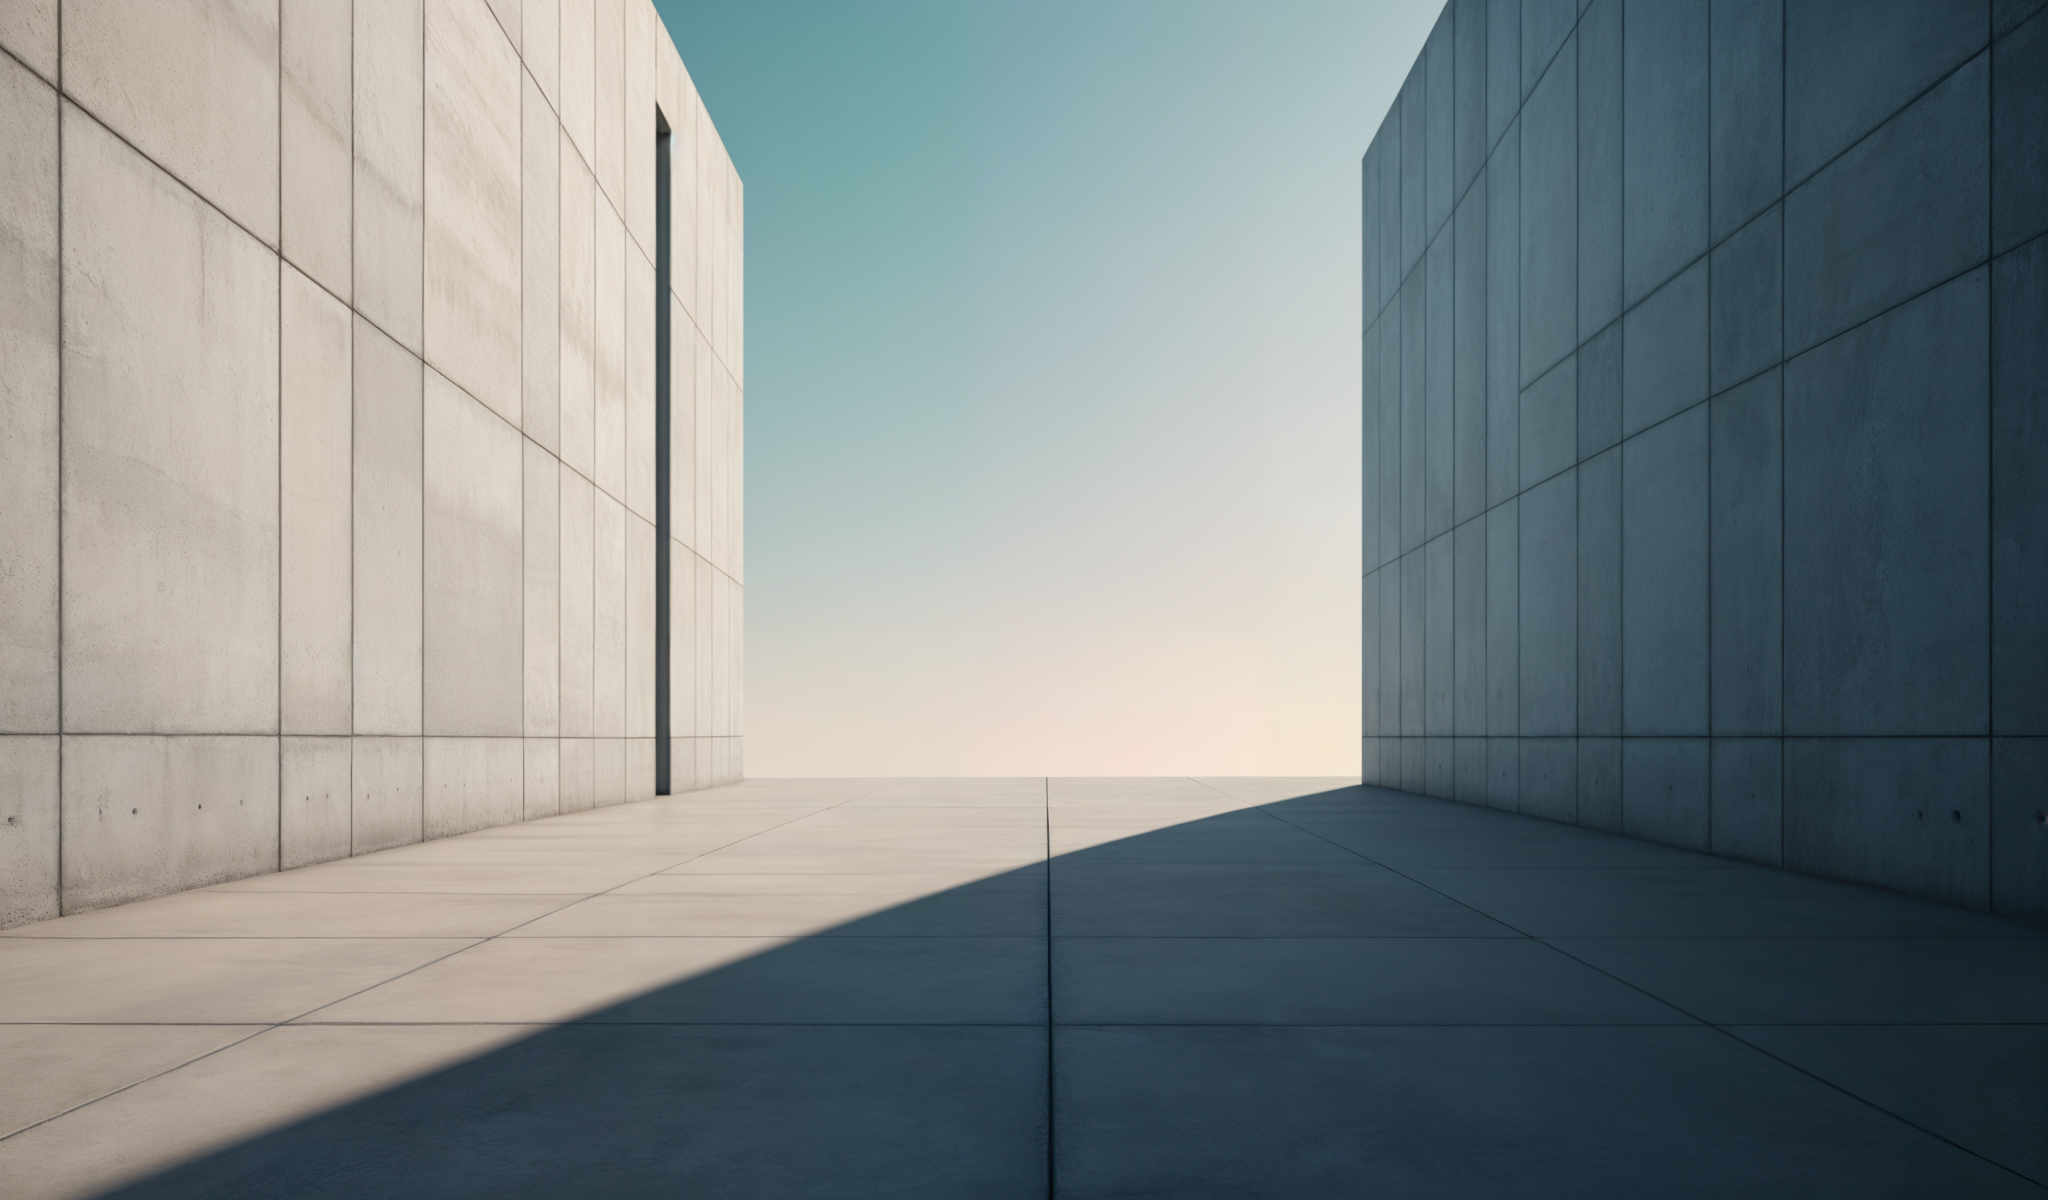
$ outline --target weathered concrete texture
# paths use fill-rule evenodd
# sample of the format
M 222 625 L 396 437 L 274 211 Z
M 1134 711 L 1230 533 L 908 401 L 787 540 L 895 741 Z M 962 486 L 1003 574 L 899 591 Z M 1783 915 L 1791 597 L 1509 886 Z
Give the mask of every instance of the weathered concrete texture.
M 0 276 L 9 282 L 0 292 L 0 395 L 0 731 L 52 733 L 58 729 L 57 703 L 59 508 L 58 297 L 58 101 L 53 89 L 13 62 L 0 60 L 0 138 L 10 150 L 0 161 Z M 11 5 L 0 18 L 0 42 L 16 50 L 45 26 L 33 6 Z M 54 58 L 54 20 L 48 44 Z
M 1361 161 L 1364 588 L 1363 768 L 1368 781 L 2042 919 L 2048 915 L 2035 740 L 2048 735 L 2048 406 L 2047 159 L 2041 154 L 2048 13 L 2036 0 L 1948 5 L 1898 0 L 1452 0 Z M 1458 536 L 1445 620 L 1428 570 L 1438 529 L 1431 487 L 1448 461 Z M 1452 663 L 1452 737 L 1486 739 L 1432 771 L 1440 657 Z M 1429 194 L 1439 140 L 1450 141 L 1456 205 L 1436 223 Z M 1429 420 L 1449 373 L 1450 427 Z M 1454 109 L 1445 135 L 1431 110 L 1440 90 Z M 1448 311 L 1448 355 L 1431 337 Z
M 67 732 L 277 732 L 279 505 L 278 501 L 279 265 L 274 254 L 74 106 L 64 114 L 63 628 L 64 727 Z
M 652 794 L 658 733 L 670 733 L 680 787 L 737 779 L 742 771 L 743 188 L 650 0 L 191 0 L 135 6 L 68 0 L 6 0 L 0 6 L 0 599 L 0 925 Z M 656 664 L 656 517 L 666 499 L 677 588 L 668 661 Z M 657 296 L 656 137 L 670 138 L 670 294 Z M 656 357 L 669 342 L 670 440 L 657 448 Z M 657 665 L 679 688 L 667 731 L 655 728 Z M 670 496 L 657 496 L 657 452 L 676 455 Z

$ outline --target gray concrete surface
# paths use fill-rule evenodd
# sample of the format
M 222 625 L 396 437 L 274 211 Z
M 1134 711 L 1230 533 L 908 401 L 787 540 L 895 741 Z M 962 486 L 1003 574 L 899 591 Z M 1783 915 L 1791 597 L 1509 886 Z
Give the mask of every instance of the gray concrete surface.
M 0 927 L 489 825 L 652 795 L 658 735 L 667 733 L 674 791 L 741 777 L 743 189 L 652 0 L 393 0 L 387 3 L 173 0 L 131 6 L 75 0 L 9 0 L 0 6 L 0 513 Z M 668 499 L 676 703 L 667 730 L 655 729 L 657 338 L 671 342 L 672 453 L 682 455 Z M 656 304 L 656 112 L 670 129 L 671 295 Z
M 2048 1104 L 2048 934 L 1987 915 L 1522 816 L 1330 779 L 767 780 L 511 825 L 25 926 L 0 939 L 0 1174 L 11 1196 L 503 1195 L 1102 1196 L 2043 1196 L 2048 1183 L 2037 1118 Z
M 1362 160 L 1363 774 L 1367 781 L 2048 921 L 2048 782 L 2032 769 L 2048 736 L 2048 577 L 2048 376 L 2040 347 L 2048 344 L 2048 158 L 2042 151 L 2048 20 L 2039 3 L 1927 3 L 1920 0 L 1451 0 Z M 1447 464 L 1455 507 L 1435 501 Z

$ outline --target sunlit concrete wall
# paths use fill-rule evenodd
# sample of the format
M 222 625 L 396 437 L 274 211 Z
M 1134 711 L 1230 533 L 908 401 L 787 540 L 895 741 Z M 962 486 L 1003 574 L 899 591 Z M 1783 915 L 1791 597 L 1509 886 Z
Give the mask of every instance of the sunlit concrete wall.
M 0 925 L 543 815 L 646 797 L 655 791 L 656 333 L 664 319 L 671 335 L 673 788 L 680 791 L 740 776 L 742 185 L 649 0 L 0 0 L 0 573 Z M 671 129 L 671 294 L 657 302 L 657 110 Z
M 2048 242 L 2048 17 L 2035 0 L 1458 0 L 1446 9 L 1363 161 L 1364 773 L 1367 780 L 2038 918 L 2048 909 Z

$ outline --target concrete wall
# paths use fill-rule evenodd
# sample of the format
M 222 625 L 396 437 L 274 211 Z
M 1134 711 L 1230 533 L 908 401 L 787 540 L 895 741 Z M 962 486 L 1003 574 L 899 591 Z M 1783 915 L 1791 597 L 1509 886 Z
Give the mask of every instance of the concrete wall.
M 2021 915 L 2048 915 L 2048 245 L 2048 16 L 2034 0 L 1453 0 L 1363 160 L 1364 776 L 1366 780 Z
M 4 0 L 0 6 L 0 482 L 0 925 L 557 812 L 646 797 L 655 790 L 656 338 L 659 312 L 671 334 L 673 788 L 678 791 L 740 776 L 742 185 L 649 0 Z M 671 294 L 656 302 L 657 108 L 671 133 Z

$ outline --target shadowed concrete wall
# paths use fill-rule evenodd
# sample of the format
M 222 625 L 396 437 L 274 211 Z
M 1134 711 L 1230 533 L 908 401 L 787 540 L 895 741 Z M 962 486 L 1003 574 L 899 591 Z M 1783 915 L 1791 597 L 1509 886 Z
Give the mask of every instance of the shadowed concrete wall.
M 670 332 L 672 787 L 678 791 L 740 777 L 742 206 L 740 180 L 649 0 L 5 0 L 0 12 L 0 524 L 0 926 L 560 811 L 647 797 L 655 790 L 656 330 Z M 671 294 L 657 303 L 657 107 L 671 129 Z
M 1363 160 L 1364 778 L 1385 784 L 2022 915 L 2048 917 L 2048 340 L 2048 14 L 2033 0 L 1453 0 Z

